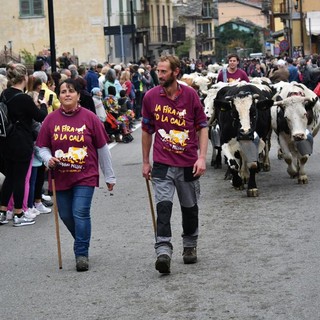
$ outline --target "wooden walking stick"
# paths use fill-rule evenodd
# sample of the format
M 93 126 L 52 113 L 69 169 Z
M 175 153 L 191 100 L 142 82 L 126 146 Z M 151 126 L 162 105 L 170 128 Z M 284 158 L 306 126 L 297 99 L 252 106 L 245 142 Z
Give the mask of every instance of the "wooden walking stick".
M 59 229 L 58 210 L 56 196 L 56 191 L 54 173 L 54 169 L 52 169 L 51 172 L 51 177 L 52 187 L 54 208 L 55 226 L 56 233 L 57 247 L 58 253 L 59 269 L 62 269 L 62 263 L 61 248 L 60 233 Z
M 148 191 L 149 201 L 151 212 L 153 226 L 155 238 L 156 242 L 157 240 L 157 230 L 155 214 L 153 203 L 151 191 L 149 181 L 150 180 L 146 178 L 145 180 L 146 180 L 147 189 Z

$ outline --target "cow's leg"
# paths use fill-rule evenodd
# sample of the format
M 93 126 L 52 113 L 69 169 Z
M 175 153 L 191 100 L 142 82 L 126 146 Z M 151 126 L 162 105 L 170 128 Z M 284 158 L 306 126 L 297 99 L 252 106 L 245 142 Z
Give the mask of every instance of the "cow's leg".
M 220 169 L 222 166 L 221 150 L 220 139 L 220 129 L 218 124 L 217 124 L 213 126 L 212 126 L 210 131 L 210 137 L 213 150 L 212 154 L 211 165 L 212 166 L 216 169 Z
M 240 171 L 240 176 L 242 179 L 244 184 L 247 184 L 249 180 L 249 172 L 248 168 L 247 163 L 246 161 L 242 161 Z M 243 160 L 243 158 L 240 159 Z
M 222 160 L 221 151 L 221 147 L 216 147 L 215 152 L 216 154 L 215 159 L 213 165 L 215 169 L 221 169 L 222 167 Z
M 238 170 L 232 169 L 229 167 L 231 175 L 232 175 L 232 186 L 237 190 L 243 190 L 244 188 L 243 181 L 239 174 Z M 232 161 L 234 161 L 233 159 Z
M 308 177 L 305 172 L 305 165 L 308 159 L 308 155 L 306 155 L 302 157 L 298 160 L 298 183 L 301 184 L 307 184 L 308 182 Z
M 242 162 L 240 175 L 245 183 L 248 183 L 250 174 L 249 171 L 250 168 L 254 168 L 258 171 L 258 163 L 259 153 L 260 151 L 261 153 L 265 146 L 265 143 L 256 135 L 254 141 L 240 141 L 241 151 L 240 150 L 241 158 Z
M 250 197 L 256 197 L 260 194 L 258 194 L 258 189 L 256 183 L 255 177 L 257 169 L 255 168 L 250 168 L 249 171 L 250 172 L 249 177 L 247 192 L 247 196 Z
M 225 156 L 227 160 L 228 167 L 228 171 L 231 175 L 232 177 L 232 183 L 233 187 L 239 190 L 243 190 L 243 181 L 239 174 L 240 166 L 239 162 L 237 160 L 234 155 L 234 151 L 230 149 L 232 148 L 229 143 L 223 144 L 222 151 Z
M 270 171 L 270 161 L 269 154 L 271 147 L 271 131 L 266 138 L 264 142 L 265 142 L 264 151 L 263 149 L 262 156 L 263 154 L 262 161 L 262 167 L 263 171 L 267 172 Z
M 282 156 L 285 161 L 287 165 L 287 172 L 291 178 L 295 178 L 298 174 L 298 172 L 294 159 L 293 155 L 290 149 L 290 144 L 291 146 L 293 142 L 291 141 L 290 137 L 280 134 L 279 137 L 279 142 L 281 149 L 283 153 Z
M 233 169 L 238 171 L 240 167 L 239 161 L 236 159 L 235 154 L 237 152 L 239 152 L 239 147 L 240 147 L 238 143 L 235 139 L 233 139 L 228 143 L 226 143 L 222 145 L 222 154 L 226 157 L 228 166 L 231 168 L 229 169 Z

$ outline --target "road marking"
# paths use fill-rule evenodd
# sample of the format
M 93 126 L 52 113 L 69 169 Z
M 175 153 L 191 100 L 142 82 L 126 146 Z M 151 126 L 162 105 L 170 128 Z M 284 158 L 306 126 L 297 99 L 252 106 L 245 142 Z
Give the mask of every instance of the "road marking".
M 113 142 L 108 145 L 109 149 L 111 149 L 117 145 L 119 143 L 117 142 Z M 141 123 L 137 123 L 139 124 L 135 124 L 135 128 L 132 130 L 133 132 L 137 130 L 137 129 L 141 127 Z

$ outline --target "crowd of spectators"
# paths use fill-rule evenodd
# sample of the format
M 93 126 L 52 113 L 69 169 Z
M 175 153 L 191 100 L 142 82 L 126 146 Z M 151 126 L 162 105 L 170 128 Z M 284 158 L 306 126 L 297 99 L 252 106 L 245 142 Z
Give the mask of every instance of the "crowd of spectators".
M 21 91 L 32 98 L 30 108 L 43 108 L 39 95 L 42 91 L 44 97 L 41 101 L 45 103 L 48 114 L 60 108 L 59 93 L 59 84 L 69 78 L 75 79 L 80 88 L 80 105 L 96 114 L 103 124 L 112 142 L 130 143 L 133 139 L 131 133 L 141 116 L 141 106 L 143 97 L 146 91 L 158 84 L 157 75 L 154 68 L 144 57 L 136 64 L 129 64 L 99 63 L 96 59 L 92 59 L 86 64 L 76 65 L 70 60 L 67 53 L 60 62 L 60 67 L 56 72 L 51 72 L 51 68 L 45 55 L 38 55 L 31 73 L 23 64 L 10 63 L 0 67 L 0 91 L 1 97 L 11 87 L 17 90 L 16 85 L 8 75 L 9 69 L 14 73 L 21 69 L 23 74 L 19 75 L 21 79 Z M 33 224 L 37 215 L 51 212 L 52 201 L 44 187 L 47 170 L 35 147 L 34 151 L 29 160 L 21 180 L 25 183 L 23 188 L 20 180 L 21 191 L 19 195 L 19 199 L 23 197 L 23 204 L 19 212 L 14 211 L 13 199 L 8 207 L 7 204 L 0 206 L 0 224 L 7 224 L 9 220 L 14 219 L 13 225 L 17 226 Z M 1 153 L 0 160 L 0 191 L 4 177 L 8 175 L 6 162 Z M 30 114 L 30 120 L 34 117 Z
M 285 55 L 278 57 L 245 58 L 238 59 L 241 60 L 237 68 L 244 70 L 249 78 L 260 77 L 265 77 L 270 79 L 273 84 L 282 81 L 289 82 L 296 81 L 305 84 L 309 89 L 314 90 L 320 79 L 320 55 L 316 54 L 307 56 L 294 58 L 287 55 Z M 182 68 L 181 66 L 182 73 L 190 74 L 194 72 L 204 73 L 208 70 L 208 65 L 213 63 L 209 58 L 204 62 L 200 59 L 186 59 L 182 59 Z M 224 63 L 217 63 L 222 67 Z
M 95 59 L 91 59 L 88 63 L 77 65 L 72 62 L 69 53 L 65 53 L 60 60 L 58 71 L 52 72 L 46 57 L 39 55 L 34 64 L 34 71 L 29 75 L 25 91 L 33 100 L 36 105 L 40 108 L 38 97 L 40 90 L 43 90 L 48 113 L 60 108 L 58 87 L 61 82 L 68 78 L 75 79 L 81 88 L 80 99 L 80 105 L 96 114 L 103 124 L 112 142 L 130 143 L 133 139 L 131 133 L 141 116 L 142 101 L 146 91 L 159 84 L 156 67 L 145 58 L 141 58 L 138 63 L 100 63 Z M 293 58 L 288 56 L 273 58 L 244 58 L 234 62 L 237 68 L 245 74 L 245 78 L 264 77 L 269 78 L 273 84 L 282 81 L 294 81 L 302 83 L 313 91 L 320 80 L 320 56 L 316 55 L 306 57 Z M 50 206 L 52 203 L 49 197 L 45 195 L 43 188 L 46 169 L 35 151 L 29 166 L 29 175 L 25 176 L 26 184 L 31 186 L 31 197 L 24 196 L 23 212 L 28 212 L 29 218 L 33 219 L 40 213 L 47 213 L 51 212 Z M 206 61 L 191 59 L 181 59 L 181 75 L 196 72 L 206 74 L 208 67 L 213 63 L 209 57 Z M 7 76 L 8 66 L 1 66 L 0 71 L 0 93 L 12 85 Z M 0 159 L 0 172 L 5 173 L 5 168 L 1 165 L 3 159 Z M 12 212 L 8 211 L 7 218 L 12 218 Z

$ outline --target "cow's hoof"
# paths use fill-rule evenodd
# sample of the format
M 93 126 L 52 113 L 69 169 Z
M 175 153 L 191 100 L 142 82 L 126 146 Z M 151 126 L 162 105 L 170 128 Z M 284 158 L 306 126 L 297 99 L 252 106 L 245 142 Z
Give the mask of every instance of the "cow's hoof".
M 235 173 L 232 177 L 232 184 L 234 188 L 239 190 L 243 190 L 244 186 L 242 178 L 236 174 Z
M 269 164 L 264 164 L 263 167 L 263 171 L 265 172 L 269 172 L 271 168 Z
M 259 192 L 257 188 L 252 188 L 254 189 L 248 189 L 247 192 L 247 196 L 250 197 L 257 197 L 259 196 Z
M 217 169 L 221 169 L 222 168 L 222 164 L 220 163 L 215 163 L 214 168 Z
M 290 178 L 295 179 L 293 178 L 298 178 L 298 172 L 296 171 L 291 170 L 287 170 L 288 175 L 289 173 Z
M 305 174 L 304 176 L 300 176 L 298 179 L 298 184 L 308 184 L 308 178 Z
M 222 167 L 221 161 L 220 164 L 218 161 L 214 160 L 211 161 L 211 166 L 215 168 L 213 169 L 221 169 Z

